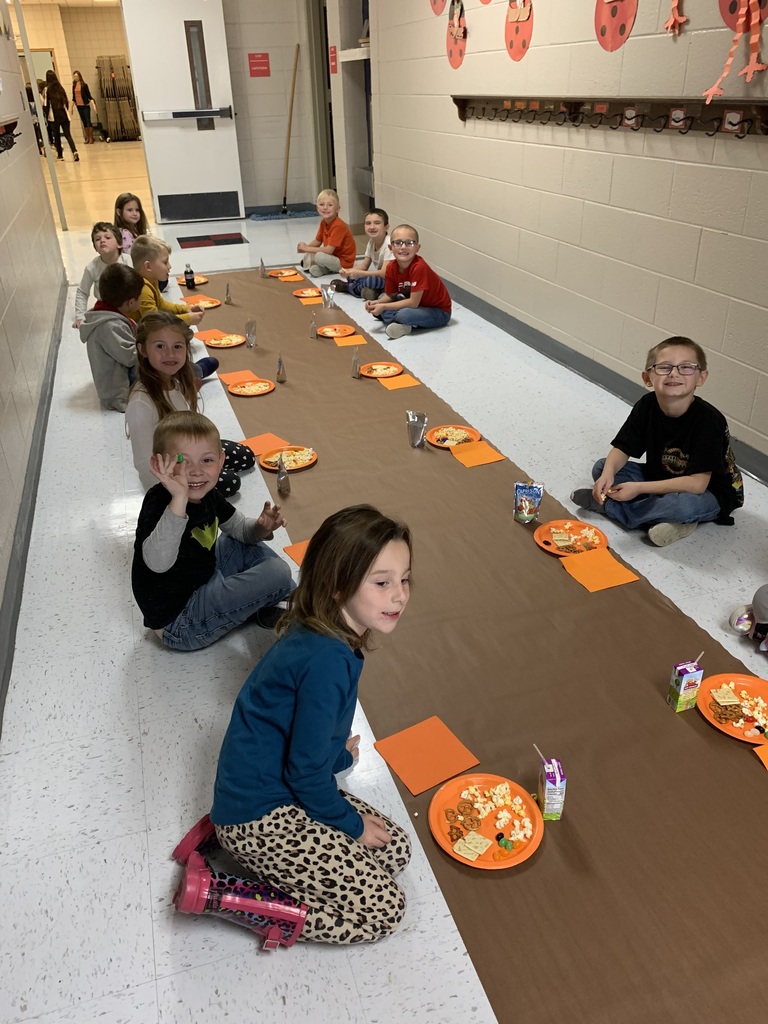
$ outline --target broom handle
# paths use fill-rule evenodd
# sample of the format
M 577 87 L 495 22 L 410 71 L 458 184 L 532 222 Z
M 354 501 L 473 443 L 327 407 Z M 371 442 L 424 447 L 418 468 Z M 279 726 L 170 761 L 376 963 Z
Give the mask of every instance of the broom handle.
M 287 190 L 289 166 L 289 160 L 291 140 L 292 122 L 295 88 L 300 47 L 298 43 L 296 45 L 291 88 L 289 111 L 289 116 L 286 146 L 284 181 L 284 197 L 283 195 L 284 206 L 287 196 Z

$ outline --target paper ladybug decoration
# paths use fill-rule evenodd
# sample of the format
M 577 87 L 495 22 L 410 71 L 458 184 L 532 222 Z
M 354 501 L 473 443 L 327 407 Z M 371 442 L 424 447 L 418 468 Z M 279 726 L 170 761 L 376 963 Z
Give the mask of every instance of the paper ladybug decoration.
M 509 0 L 507 15 L 505 23 L 505 42 L 507 54 L 518 63 L 529 52 L 533 30 L 533 9 L 532 0 Z
M 603 49 L 611 53 L 620 48 L 628 38 L 634 24 L 638 6 L 638 0 L 597 0 L 595 11 L 595 30 L 597 39 Z
M 452 68 L 457 69 L 461 66 L 466 52 L 466 22 L 463 3 L 458 0 L 451 0 L 447 33 L 446 38 L 446 50 L 449 62 Z
M 723 95 L 722 83 L 729 73 L 741 38 L 749 33 L 749 63 L 739 72 L 739 76 L 744 76 L 746 82 L 751 82 L 755 73 L 766 70 L 767 65 L 760 61 L 760 33 L 762 21 L 768 16 L 768 4 L 763 0 L 720 0 L 719 4 L 721 15 L 726 25 L 732 29 L 734 34 L 728 56 L 721 75 L 713 85 L 703 93 L 708 105 L 714 97 Z
M 447 0 L 430 0 L 430 5 L 435 15 L 439 15 L 442 14 L 445 8 Z

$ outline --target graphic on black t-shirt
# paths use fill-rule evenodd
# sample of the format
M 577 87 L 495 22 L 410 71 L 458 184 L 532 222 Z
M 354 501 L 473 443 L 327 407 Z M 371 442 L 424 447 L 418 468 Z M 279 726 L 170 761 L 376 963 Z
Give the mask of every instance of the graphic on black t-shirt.
M 681 476 L 687 474 L 688 460 L 689 456 L 679 448 L 665 448 L 662 453 L 661 458 L 661 463 L 664 468 L 670 475 Z
M 195 527 L 190 532 L 190 536 L 196 540 L 207 550 L 211 550 L 215 543 L 218 535 L 219 525 L 218 517 L 215 517 L 213 521 L 202 527 Z

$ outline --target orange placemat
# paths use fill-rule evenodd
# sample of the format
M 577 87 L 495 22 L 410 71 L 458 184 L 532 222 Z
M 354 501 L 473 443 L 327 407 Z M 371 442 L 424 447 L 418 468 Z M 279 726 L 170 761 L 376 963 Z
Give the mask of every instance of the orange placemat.
M 254 371 L 248 370 L 243 370 L 217 374 L 220 380 L 229 385 L 241 383 L 252 380 L 258 379 L 257 375 Z
M 284 547 L 283 549 L 298 566 L 301 566 L 305 554 L 310 540 L 305 540 Z
M 295 275 L 279 277 L 279 281 L 286 283 L 291 283 L 306 280 L 300 273 Z
M 416 386 L 420 386 L 420 382 L 411 375 L 407 373 L 402 374 L 394 377 L 385 378 L 381 377 L 377 378 L 380 385 L 389 390 L 396 390 Z
M 427 790 L 477 765 L 479 761 L 436 715 L 400 732 L 374 743 L 375 748 L 414 796 Z
M 306 297 L 299 300 L 302 305 L 308 305 L 321 304 L 323 300 L 322 301 L 322 297 Z
M 336 345 L 340 347 L 364 345 L 367 344 L 367 340 L 363 336 L 356 334 L 341 338 L 337 337 L 334 339 Z
M 289 442 L 272 433 L 264 433 L 246 439 L 241 442 L 252 450 L 254 455 L 258 456 L 277 448 L 289 445 Z
M 562 561 L 563 566 L 570 575 L 590 592 L 595 592 L 639 580 L 638 576 L 619 563 L 608 550 L 603 548 L 565 557 Z
M 225 337 L 226 332 L 216 329 L 208 329 L 201 331 L 197 331 L 195 335 L 196 338 L 204 342 L 215 340 Z
M 762 745 L 757 747 L 753 748 L 753 751 L 759 759 L 766 769 L 768 769 L 768 745 Z
M 451 448 L 451 452 L 455 458 L 468 468 L 504 461 L 505 457 L 498 452 L 485 441 L 481 440 L 476 442 L 468 442 Z

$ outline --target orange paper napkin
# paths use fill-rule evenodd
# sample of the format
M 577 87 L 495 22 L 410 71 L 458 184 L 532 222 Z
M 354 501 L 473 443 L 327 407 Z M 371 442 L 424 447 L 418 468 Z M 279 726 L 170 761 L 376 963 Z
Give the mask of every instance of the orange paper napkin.
M 244 370 L 219 374 L 219 379 L 228 385 L 243 383 L 247 381 L 255 380 L 259 379 L 256 373 L 250 370 Z
M 225 332 L 218 329 L 209 329 L 202 331 L 197 331 L 195 337 L 205 343 L 206 342 L 219 339 L 225 336 Z
M 619 563 L 606 548 L 601 548 L 566 557 L 562 559 L 564 568 L 572 577 L 589 591 L 594 592 L 618 586 L 638 580 L 639 577 Z
M 281 447 L 289 446 L 289 442 L 272 433 L 264 433 L 246 439 L 241 442 L 252 450 L 254 455 L 258 456 Z
M 356 334 L 341 338 L 338 337 L 334 339 L 336 345 L 340 347 L 364 345 L 367 344 L 367 340 L 363 336 Z
M 753 748 L 753 751 L 759 759 L 766 769 L 768 769 L 768 745 L 761 745 Z
M 299 300 L 302 305 L 308 305 L 321 304 L 323 300 L 322 301 L 322 297 L 303 297 Z
M 285 283 L 291 283 L 304 281 L 306 279 L 300 274 L 294 274 L 296 275 L 286 276 L 280 277 L 279 280 Z
M 304 557 L 310 540 L 305 540 L 287 546 L 283 549 L 298 566 L 301 566 Z
M 455 458 L 468 468 L 489 464 L 504 460 L 504 456 L 491 447 L 485 440 L 469 442 L 451 447 L 451 452 Z
M 377 378 L 379 383 L 388 390 L 396 390 L 416 386 L 420 386 L 420 382 L 411 375 L 406 372 L 398 376 L 387 378 Z
M 436 715 L 426 720 L 391 736 L 373 743 L 377 750 L 414 796 L 477 765 L 479 760 L 460 741 Z

